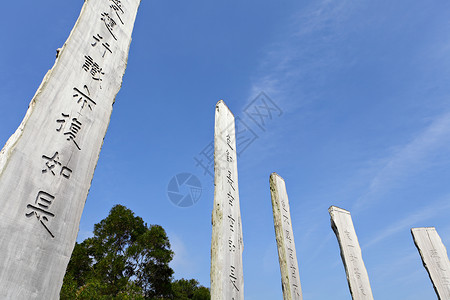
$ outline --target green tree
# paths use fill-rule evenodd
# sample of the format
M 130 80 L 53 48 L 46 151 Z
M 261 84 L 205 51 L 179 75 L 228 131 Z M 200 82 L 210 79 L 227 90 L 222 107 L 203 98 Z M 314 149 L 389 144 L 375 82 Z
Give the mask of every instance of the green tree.
M 194 293 L 192 300 L 210 300 L 211 298 L 210 294 L 210 290 L 207 288 L 203 286 L 200 286 Z
M 85 240 L 80 244 L 76 244 L 66 272 L 61 293 L 61 299 L 167 299 L 172 298 L 172 287 L 171 282 L 173 270 L 168 266 L 173 257 L 168 238 L 163 228 L 157 225 L 148 225 L 139 217 L 135 216 L 132 211 L 121 205 L 115 205 L 107 217 L 94 226 L 94 236 Z
M 199 285 L 198 281 L 194 279 L 188 280 L 183 278 L 179 280 L 175 280 L 172 284 L 173 293 L 174 297 L 173 299 L 178 300 L 210 300 L 210 292 L 208 288 Z

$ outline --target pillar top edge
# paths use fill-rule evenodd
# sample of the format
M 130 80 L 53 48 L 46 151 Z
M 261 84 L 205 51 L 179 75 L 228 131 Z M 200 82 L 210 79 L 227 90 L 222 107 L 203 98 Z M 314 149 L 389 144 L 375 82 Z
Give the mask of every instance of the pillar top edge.
M 330 206 L 328 210 L 330 214 L 335 211 L 348 214 L 350 215 L 350 212 L 349 211 L 336 206 L 332 206 L 334 205 Z
M 216 104 L 216 110 L 219 110 L 220 106 L 224 106 L 233 116 L 234 118 L 234 115 L 230 109 L 229 108 L 224 101 L 225 100 L 220 99 L 222 100 L 219 100 Z

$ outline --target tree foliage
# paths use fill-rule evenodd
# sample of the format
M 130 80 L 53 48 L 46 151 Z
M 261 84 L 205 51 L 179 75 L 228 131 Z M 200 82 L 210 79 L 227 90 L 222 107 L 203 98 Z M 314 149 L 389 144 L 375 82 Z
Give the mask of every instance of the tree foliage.
M 197 281 L 193 279 L 189 280 L 181 279 L 172 282 L 173 270 L 168 266 L 174 254 L 170 247 L 169 240 L 163 228 L 158 225 L 148 225 L 139 217 L 134 215 L 132 211 L 121 205 L 115 205 L 107 217 L 94 226 L 93 236 L 76 245 L 66 271 L 60 295 L 60 299 L 78 299 L 121 300 L 130 299 L 143 300 L 170 299 L 179 300 L 190 299 L 203 300 L 210 299 L 209 289 L 198 285 Z
M 85 240 L 80 244 L 76 244 L 66 272 L 60 299 L 136 299 L 140 297 L 144 299 L 159 299 L 170 298 L 172 294 L 171 281 L 173 270 L 168 266 L 173 257 L 168 238 L 163 228 L 157 225 L 148 226 L 140 217 L 135 216 L 132 211 L 121 205 L 115 205 L 107 217 L 94 226 L 94 236 Z
M 210 300 L 210 292 L 208 288 L 199 285 L 198 281 L 194 279 L 187 280 L 183 278 L 179 280 L 175 280 L 172 284 L 174 299 L 179 300 L 187 300 L 191 299 L 194 300 Z

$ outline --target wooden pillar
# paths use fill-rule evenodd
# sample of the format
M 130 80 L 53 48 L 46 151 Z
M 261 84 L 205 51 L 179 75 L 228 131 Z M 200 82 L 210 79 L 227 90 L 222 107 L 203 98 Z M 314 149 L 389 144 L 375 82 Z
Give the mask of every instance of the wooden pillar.
M 333 206 L 332 205 L 329 209 L 331 220 L 331 226 L 337 238 L 340 247 L 341 257 L 345 268 L 348 284 L 353 300 L 373 300 L 372 292 L 367 271 L 363 262 L 361 249 L 356 235 L 351 216 L 349 211 Z
M 439 235 L 434 227 L 426 227 L 422 228 L 412 228 L 411 231 L 414 242 L 420 254 L 423 264 L 429 275 L 436 293 L 439 299 L 450 299 L 450 264 L 447 251 Z
M 244 292 L 242 257 L 243 245 L 238 186 L 237 160 L 236 149 L 235 126 L 234 116 L 222 100 L 217 103 L 215 113 L 214 156 L 215 187 L 214 196 L 214 204 L 212 218 L 211 267 L 211 299 L 216 300 L 240 300 L 244 299 Z
M 289 202 L 284 179 L 276 173 L 272 173 L 270 176 L 270 187 L 272 203 L 274 223 L 280 268 L 282 278 L 283 300 L 303 300 L 300 281 L 298 265 L 291 218 Z
M 58 53 L 54 66 L 46 75 L 31 102 L 24 119 L 18 129 L 9 139 L 0 154 L 0 264 L 0 299 L 58 299 L 64 276 L 78 233 L 80 219 L 109 122 L 113 103 L 121 85 L 126 66 L 132 31 L 140 0 L 87 0 L 69 37 Z

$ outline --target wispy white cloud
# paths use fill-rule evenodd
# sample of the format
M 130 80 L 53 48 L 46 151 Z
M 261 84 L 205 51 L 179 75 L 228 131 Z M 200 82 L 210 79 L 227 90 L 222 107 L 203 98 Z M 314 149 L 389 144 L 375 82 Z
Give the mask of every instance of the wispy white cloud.
M 416 282 L 423 278 L 424 273 L 426 273 L 425 270 L 413 267 L 420 261 L 420 257 L 419 252 L 412 248 L 412 251 L 404 253 L 404 255 L 393 260 L 388 261 L 384 260 L 383 262 L 378 264 L 372 268 L 372 274 L 374 279 L 377 278 L 378 280 L 383 279 L 383 285 L 386 286 L 387 285 L 399 287 L 410 286 L 412 282 Z M 384 280 L 389 277 L 388 281 Z
M 322 255 L 322 251 L 327 247 L 333 238 L 334 234 L 331 232 L 330 232 L 324 237 L 323 237 L 318 245 L 314 245 L 314 251 L 310 251 L 313 253 L 304 261 L 308 262 L 312 262 L 316 260 L 319 255 Z
M 249 98 L 251 99 L 262 91 L 264 91 L 278 101 L 283 103 L 283 106 L 290 105 L 303 105 L 297 101 L 292 101 L 293 91 L 296 91 L 296 98 L 302 96 L 301 86 L 303 80 L 319 79 L 318 76 L 324 76 L 320 70 L 324 67 L 329 68 L 339 62 L 333 55 L 328 46 L 340 39 L 343 32 L 341 25 L 354 10 L 355 4 L 349 1 L 325 1 L 316 2 L 298 12 L 293 13 L 291 20 L 287 26 L 287 33 L 282 35 L 282 40 L 275 41 L 267 47 L 259 68 L 252 81 Z M 303 102 L 312 100 L 309 94 Z
M 436 157 L 438 149 L 442 153 L 443 148 L 450 148 L 450 113 L 448 112 L 437 117 L 425 128 L 421 131 L 409 142 L 402 146 L 398 147 L 391 156 L 387 158 L 380 169 L 371 180 L 368 188 L 365 194 L 360 197 L 356 202 L 352 210 L 357 211 L 368 207 L 376 199 L 376 195 L 389 189 L 401 179 L 410 176 L 435 164 L 434 158 Z M 443 152 L 448 153 L 448 151 Z
M 340 61 L 332 52 L 333 47 L 346 31 L 341 25 L 352 13 L 356 4 L 347 0 L 339 1 L 322 0 L 318 2 L 314 2 L 308 6 L 300 5 L 299 11 L 294 11 L 285 25 L 281 30 L 277 40 L 273 40 L 263 51 L 262 58 L 251 79 L 251 84 L 248 90 L 247 102 L 242 103 L 242 111 L 262 92 L 265 92 L 278 107 L 284 112 L 293 112 L 318 99 L 320 95 L 316 94 L 319 89 L 311 88 L 311 82 L 314 87 L 320 84 L 327 75 L 326 71 L 339 65 Z M 286 128 L 277 127 L 271 122 L 271 130 L 264 133 L 264 139 L 272 141 L 265 144 L 263 150 L 259 149 L 258 156 L 260 158 L 271 155 L 276 152 L 279 147 L 275 140 L 282 137 L 287 133 Z M 243 121 L 248 124 L 253 124 L 246 114 L 241 114 Z M 298 114 L 294 119 L 286 119 L 283 124 L 298 122 Z M 269 114 L 269 111 L 264 111 L 263 114 Z M 283 114 L 283 119 L 287 115 Z
M 375 245 L 379 243 L 383 240 L 400 232 L 404 232 L 409 230 L 413 225 L 427 220 L 441 213 L 441 212 L 450 208 L 450 201 L 449 201 L 450 195 L 442 201 L 436 202 L 438 203 L 433 203 L 424 208 L 421 208 L 399 221 L 377 232 L 375 236 L 371 238 L 369 242 L 365 244 L 362 248 L 366 249 Z

